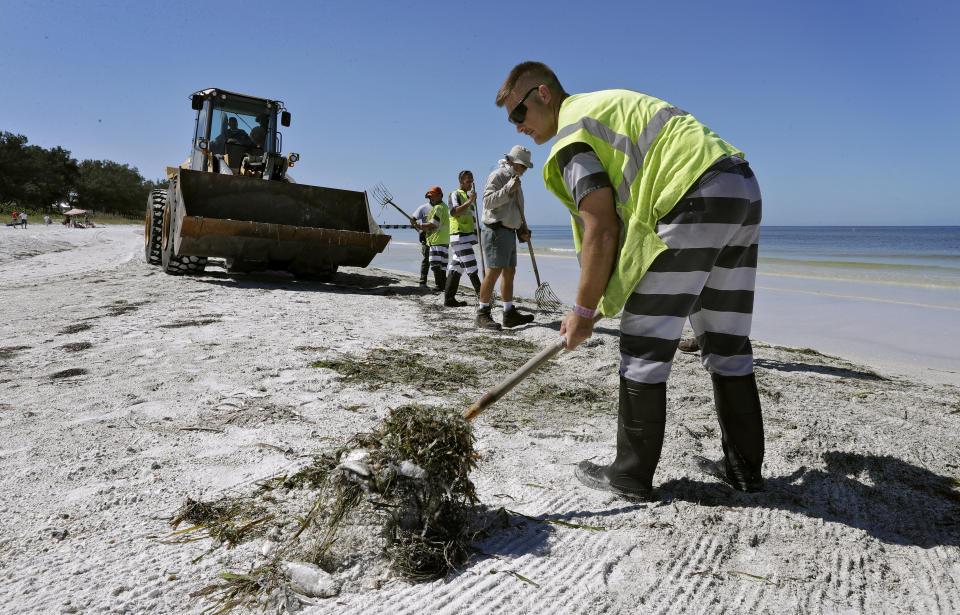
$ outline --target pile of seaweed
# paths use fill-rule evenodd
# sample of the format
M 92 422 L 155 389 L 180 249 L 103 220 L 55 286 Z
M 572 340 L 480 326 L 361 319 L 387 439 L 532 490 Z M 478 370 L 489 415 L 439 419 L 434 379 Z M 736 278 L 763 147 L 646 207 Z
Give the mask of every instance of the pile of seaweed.
M 466 563 L 479 514 L 477 497 L 469 475 L 477 460 L 471 426 L 459 412 L 432 406 L 408 405 L 392 409 L 376 431 L 354 435 L 342 448 L 316 456 L 312 463 L 294 474 L 276 477 L 260 483 L 258 491 L 250 496 L 209 503 L 188 500 L 176 514 L 172 524 L 188 522 L 194 526 L 174 533 L 184 540 L 192 532 L 203 530 L 214 540 L 214 548 L 231 547 L 254 538 L 264 538 L 264 545 L 275 544 L 275 548 L 261 549 L 268 558 L 246 572 L 221 574 L 222 581 L 196 593 L 217 599 L 218 614 L 239 606 L 288 606 L 304 597 L 330 597 L 340 592 L 337 574 L 375 558 L 395 575 L 410 580 L 425 580 L 444 576 Z

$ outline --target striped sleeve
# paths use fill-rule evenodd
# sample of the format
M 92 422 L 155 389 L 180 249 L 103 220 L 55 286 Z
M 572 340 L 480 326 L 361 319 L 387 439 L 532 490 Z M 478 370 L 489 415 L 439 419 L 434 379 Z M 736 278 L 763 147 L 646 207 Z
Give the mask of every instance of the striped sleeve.
M 613 187 L 606 172 L 594 150 L 588 144 L 581 142 L 575 142 L 561 149 L 556 156 L 557 163 L 561 171 L 565 186 L 575 202 L 578 206 L 582 198 L 591 192 L 600 188 Z

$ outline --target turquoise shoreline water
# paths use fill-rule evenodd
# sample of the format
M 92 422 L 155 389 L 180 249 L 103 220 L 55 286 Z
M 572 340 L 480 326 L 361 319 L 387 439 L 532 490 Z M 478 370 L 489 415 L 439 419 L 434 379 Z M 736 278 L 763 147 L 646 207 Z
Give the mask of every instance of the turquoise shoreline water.
M 960 226 L 944 227 L 761 227 L 758 269 L 762 274 L 842 281 L 875 283 L 960 290 Z M 572 266 L 561 259 L 575 260 L 572 235 L 569 225 L 533 226 L 533 242 L 542 278 L 549 279 L 554 266 L 565 271 Z M 417 271 L 417 254 L 410 255 L 405 252 L 418 250 L 417 236 L 412 230 L 392 229 L 393 238 L 386 254 L 378 256 L 375 266 L 392 268 L 386 263 L 393 260 L 395 269 Z M 529 262 L 526 247 L 521 245 L 518 254 L 518 275 Z
M 960 385 L 960 277 L 960 227 L 762 227 L 752 337 L 767 343 L 809 348 L 876 366 L 888 365 L 902 373 L 918 373 Z M 533 242 L 540 276 L 563 301 L 572 304 L 580 272 L 569 227 L 534 227 Z M 419 272 L 420 253 L 416 235 L 411 231 L 393 231 L 393 240 L 371 266 L 410 272 Z M 522 305 L 532 306 L 537 285 L 526 246 L 520 245 L 514 293 Z M 465 282 L 461 292 L 469 296 Z

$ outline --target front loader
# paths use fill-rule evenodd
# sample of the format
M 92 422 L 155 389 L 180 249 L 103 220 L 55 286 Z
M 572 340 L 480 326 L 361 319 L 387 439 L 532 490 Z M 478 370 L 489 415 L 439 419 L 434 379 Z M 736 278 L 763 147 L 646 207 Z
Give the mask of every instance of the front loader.
M 282 155 L 282 135 L 276 124 L 290 126 L 290 115 L 281 102 L 209 88 L 191 94 L 192 107 L 196 114 L 194 134 L 189 158 L 179 167 L 167 167 L 168 188 L 151 192 L 147 202 L 145 225 L 145 258 L 149 264 L 158 265 L 168 274 L 201 273 L 210 257 L 224 258 L 228 273 L 269 269 L 288 271 L 299 277 L 328 280 L 340 266 L 366 267 L 390 240 L 371 216 L 366 193 L 294 183 L 287 171 L 300 159 L 296 153 Z

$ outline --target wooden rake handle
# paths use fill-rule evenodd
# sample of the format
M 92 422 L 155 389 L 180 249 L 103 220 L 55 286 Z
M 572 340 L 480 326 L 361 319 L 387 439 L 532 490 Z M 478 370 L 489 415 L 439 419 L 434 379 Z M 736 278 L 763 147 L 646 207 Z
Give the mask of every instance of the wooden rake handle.
M 416 220 L 410 216 L 405 212 L 390 199 L 385 199 L 385 202 L 391 205 L 413 224 L 416 225 Z
M 532 236 L 526 242 L 528 246 L 528 249 L 532 263 L 533 268 L 538 289 L 541 285 L 541 283 L 537 266 L 534 254 L 534 250 L 532 244 Z M 523 228 L 528 228 L 523 211 L 521 211 L 521 217 Z
M 485 277 L 486 272 L 485 269 L 484 255 L 482 241 L 481 215 L 480 214 L 479 203 L 475 201 L 473 209 L 473 214 L 475 225 L 475 232 L 476 232 L 479 249 L 481 272 L 481 277 Z M 472 183 L 471 188 L 476 195 L 475 183 Z
M 559 352 L 566 348 L 566 337 L 562 336 L 555 342 L 542 350 L 493 389 L 488 392 L 463 413 L 466 420 L 471 420 L 495 403 L 518 384 Z M 599 313 L 594 319 L 594 325 L 603 317 Z
M 532 246 L 532 241 L 529 237 L 527 241 L 528 249 L 532 263 L 533 268 L 538 288 L 541 286 L 541 283 L 536 262 L 534 255 L 534 250 Z

